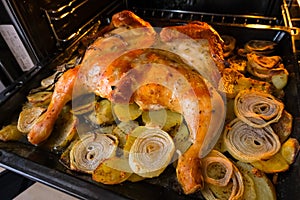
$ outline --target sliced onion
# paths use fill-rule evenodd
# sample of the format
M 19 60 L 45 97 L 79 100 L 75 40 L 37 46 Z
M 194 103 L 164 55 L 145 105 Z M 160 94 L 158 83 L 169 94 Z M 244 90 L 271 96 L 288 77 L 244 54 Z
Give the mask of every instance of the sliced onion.
M 209 154 L 209 155 L 202 160 L 203 166 L 203 172 L 204 180 L 208 183 L 210 183 L 214 185 L 222 186 L 226 186 L 229 182 L 232 176 L 233 170 L 232 163 L 225 157 L 216 155 L 212 155 L 212 153 Z M 212 165 L 217 166 L 217 165 L 221 166 L 216 168 L 220 168 L 222 168 L 226 171 L 224 175 L 222 174 L 215 174 L 213 175 L 218 177 L 217 178 L 213 177 L 210 176 L 211 173 L 216 173 L 213 168 L 215 168 L 216 167 L 210 166 Z M 211 151 L 214 152 L 216 152 L 216 150 Z M 209 171 L 214 171 L 210 173 Z
M 212 150 L 211 153 L 202 160 L 203 164 L 204 174 L 204 178 L 206 182 L 204 187 L 201 191 L 205 199 L 224 199 L 222 198 L 231 199 L 239 199 L 244 193 L 244 185 L 242 175 L 239 171 L 237 167 L 236 168 L 229 159 L 221 153 L 215 150 Z M 221 164 L 225 169 L 226 171 L 223 178 L 217 179 L 208 178 L 207 175 L 208 175 L 207 171 L 209 166 L 213 162 Z M 224 174 L 220 174 L 221 177 Z M 217 174 L 214 175 L 218 176 Z
M 237 117 L 241 120 L 249 125 L 257 128 L 261 128 L 278 121 L 281 117 L 282 113 L 284 109 L 284 104 L 276 99 L 272 95 L 257 91 L 253 90 L 244 90 L 239 92 L 235 99 L 234 106 L 234 111 Z
M 230 199 L 234 200 L 239 199 L 241 198 L 244 193 L 245 188 L 244 186 L 243 179 L 242 175 L 236 166 L 233 166 L 234 170 L 234 173 L 232 179 L 233 183 L 232 192 L 229 198 Z
M 116 152 L 118 144 L 118 141 L 116 137 L 110 134 L 96 134 L 92 133 L 84 136 L 80 138 L 80 140 L 75 143 L 70 152 L 71 169 L 87 173 L 92 173 L 98 166 L 102 161 L 106 159 L 114 156 Z
M 252 74 L 252 75 L 264 80 L 270 81 L 272 77 L 273 76 L 277 74 L 284 74 L 288 75 L 288 71 L 284 68 L 284 66 L 281 62 L 283 61 L 282 60 L 280 56 L 268 56 L 258 55 L 254 53 L 249 53 L 251 54 L 247 54 L 247 61 L 248 59 L 247 66 L 247 71 Z
M 236 43 L 236 39 L 234 37 L 227 35 L 222 35 L 221 38 L 223 39 L 224 43 L 223 52 L 224 50 L 224 57 L 230 57 L 228 56 L 232 55 L 233 50 L 235 49 Z
M 273 52 L 277 44 L 275 42 L 264 40 L 251 40 L 245 44 L 244 47 L 247 52 L 253 52 L 266 55 L 267 54 L 269 54 Z
M 173 141 L 169 134 L 165 132 L 158 128 L 150 127 L 141 127 L 136 128 L 131 134 L 131 136 L 137 136 L 130 150 L 129 155 L 129 164 L 133 172 L 143 177 L 149 178 L 159 176 L 164 170 L 170 162 L 173 156 L 175 150 L 175 146 Z
M 46 109 L 41 107 L 27 107 L 29 108 L 24 108 L 19 115 L 17 127 L 20 132 L 24 133 L 28 133 L 32 128 Z
M 259 160 L 267 159 L 274 155 L 280 150 L 281 144 L 278 136 L 274 132 L 270 126 L 268 126 L 261 128 L 257 128 L 250 126 L 242 121 L 240 119 L 236 118 L 228 124 L 225 128 L 223 136 L 224 143 L 229 153 L 235 158 L 241 161 L 246 162 L 251 162 Z M 263 121 L 260 119 L 254 119 L 253 118 L 254 122 Z

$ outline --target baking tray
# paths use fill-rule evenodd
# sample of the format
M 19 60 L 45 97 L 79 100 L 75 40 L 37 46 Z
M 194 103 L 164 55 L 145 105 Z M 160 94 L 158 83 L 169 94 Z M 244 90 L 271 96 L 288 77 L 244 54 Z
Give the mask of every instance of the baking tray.
M 125 182 L 121 184 L 112 186 L 94 182 L 89 175 L 82 174 L 68 170 L 58 160 L 60 155 L 46 151 L 39 147 L 33 146 L 25 141 L 19 141 L 17 142 L 0 142 L 0 166 L 8 169 L 31 179 L 45 184 L 79 198 L 84 199 L 167 199 L 201 199 L 201 194 L 195 194 L 187 196 L 182 194 L 179 186 L 176 180 L 175 169 L 170 165 L 160 177 L 146 180 L 135 183 Z M 281 28 L 258 28 L 242 26 L 236 26 L 213 24 L 212 25 L 222 36 L 223 34 L 235 36 L 239 46 L 250 40 L 255 39 L 269 40 L 277 42 L 278 46 L 275 54 L 282 56 L 284 63 L 290 74 L 290 78 L 288 84 L 285 89 L 286 95 L 285 100 L 286 110 L 294 116 L 294 123 L 292 137 L 296 138 L 300 141 L 299 81 L 298 65 L 294 51 L 291 35 L 287 29 Z M 0 104 L 0 126 L 5 125 L 17 119 L 18 114 L 21 110 L 22 104 L 26 101 L 26 97 L 30 89 L 37 87 L 41 79 L 51 74 L 51 69 L 60 63 L 56 61 L 43 68 L 21 87 L 15 92 L 11 94 L 7 94 L 8 98 Z M 279 174 L 278 181 L 276 187 L 278 199 L 295 199 L 295 197 L 300 197 L 300 157 L 298 156 L 295 163 L 290 167 L 289 171 Z M 146 18 L 154 27 L 160 27 L 170 25 L 180 24 L 182 22 L 174 21 L 158 20 L 152 21 Z

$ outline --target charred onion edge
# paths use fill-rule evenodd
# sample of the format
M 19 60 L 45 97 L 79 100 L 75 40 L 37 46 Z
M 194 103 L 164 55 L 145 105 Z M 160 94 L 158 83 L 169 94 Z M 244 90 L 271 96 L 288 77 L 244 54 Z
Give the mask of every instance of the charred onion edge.
M 275 99 L 275 97 L 270 94 L 253 90 L 242 90 L 236 95 L 234 102 L 234 111 L 237 117 L 244 122 L 250 126 L 257 128 L 262 128 L 267 126 L 272 123 L 276 122 L 281 118 L 284 107 L 283 103 Z M 256 119 L 262 119 L 260 120 L 254 120 Z
M 229 153 L 235 158 L 241 161 L 246 162 L 253 162 L 259 160 L 267 159 L 276 154 L 280 150 L 281 144 L 278 137 L 274 132 L 270 126 L 262 127 L 264 128 L 257 128 L 250 126 L 242 121 L 240 119 L 236 118 L 229 123 L 225 128 L 223 135 L 223 141 Z

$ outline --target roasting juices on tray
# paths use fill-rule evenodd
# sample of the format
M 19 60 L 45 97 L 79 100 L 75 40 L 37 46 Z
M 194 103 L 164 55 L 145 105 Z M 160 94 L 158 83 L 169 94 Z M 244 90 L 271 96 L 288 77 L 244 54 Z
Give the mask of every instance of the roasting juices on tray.
M 133 13 L 127 10 L 114 14 L 110 25 L 105 28 L 105 33 L 89 45 L 82 59 L 78 57 L 69 61 L 66 68 L 60 66 L 53 75 L 43 80 L 40 87 L 32 90 L 19 116 L 17 124 L 11 124 L 2 128 L 0 136 L 2 141 L 17 140 L 25 136 L 30 143 L 60 154 L 60 161 L 68 168 L 79 173 L 89 174 L 95 182 L 112 185 L 127 181 L 136 182 L 160 176 L 168 166 L 176 168 L 176 177 L 182 193 L 212 199 L 276 199 L 276 192 L 269 176 L 288 170 L 299 150 L 299 142 L 291 136 L 293 117 L 285 110 L 283 89 L 287 83 L 289 74 L 280 57 L 274 54 L 276 43 L 260 40 L 251 40 L 242 48 L 238 49 L 235 38 L 227 35 L 220 37 L 212 27 L 203 22 L 191 22 L 187 24 L 156 29 Z

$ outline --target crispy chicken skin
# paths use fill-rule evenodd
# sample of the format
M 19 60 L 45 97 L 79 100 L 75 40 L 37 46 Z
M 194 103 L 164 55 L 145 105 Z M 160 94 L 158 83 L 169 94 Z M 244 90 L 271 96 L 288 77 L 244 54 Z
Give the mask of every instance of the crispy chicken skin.
M 222 49 L 224 44 L 222 39 L 216 31 L 210 26 L 206 23 L 198 21 L 193 21 L 188 24 L 180 26 L 172 26 L 163 28 L 161 32 L 160 31 L 160 36 L 161 40 L 165 42 L 169 42 L 173 40 L 182 38 L 182 37 L 186 38 L 186 36 L 187 36 L 193 39 L 206 39 L 208 40 L 212 58 L 213 58 L 219 70 L 222 71 L 224 68 L 224 60 L 223 51 Z
M 112 25 L 114 28 L 109 32 L 104 35 L 104 37 L 100 37 L 92 44 L 88 48 L 81 64 L 81 68 L 78 76 L 83 86 L 84 86 L 89 90 L 102 97 L 106 97 L 111 91 L 109 88 L 111 82 L 106 79 L 107 75 L 110 72 L 105 71 L 111 63 L 124 53 L 132 50 L 146 48 L 150 47 L 156 41 L 156 33 L 151 25 L 140 18 L 131 12 L 126 10 L 116 14 L 112 18 Z M 116 75 L 116 78 L 123 75 L 123 71 Z M 124 63 L 117 63 L 122 65 Z M 114 73 L 118 73 L 115 70 Z

